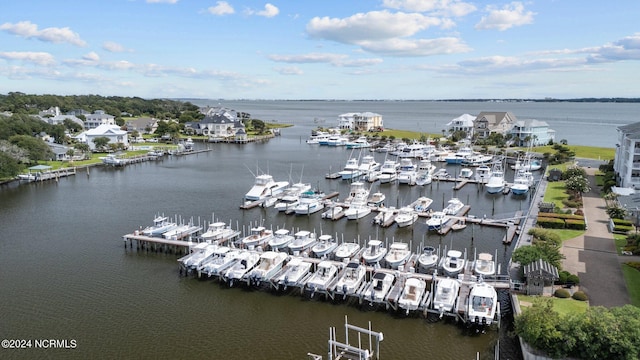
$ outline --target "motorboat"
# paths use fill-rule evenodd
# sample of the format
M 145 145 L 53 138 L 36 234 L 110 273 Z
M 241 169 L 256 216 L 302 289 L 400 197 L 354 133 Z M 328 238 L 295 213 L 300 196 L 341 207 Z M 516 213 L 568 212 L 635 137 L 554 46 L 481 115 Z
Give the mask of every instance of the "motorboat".
M 302 285 L 301 282 L 307 274 L 309 274 L 311 270 L 312 263 L 304 260 L 300 258 L 294 257 L 285 265 L 285 269 L 283 274 L 279 276 L 277 280 L 277 284 L 285 289 L 290 286 L 298 286 Z
M 442 258 L 440 262 L 440 266 L 443 270 L 445 274 L 449 276 L 456 277 L 464 268 L 466 261 L 463 257 L 462 252 L 457 250 L 449 250 L 446 255 L 446 256 Z
M 178 226 L 175 222 L 171 222 L 168 217 L 164 216 L 157 216 L 153 221 L 153 225 L 146 228 L 141 231 L 142 235 L 153 237 L 161 237 L 163 233 L 164 233 Z
M 435 164 L 434 166 L 429 159 L 421 159 L 418 164 L 416 179 L 415 181 L 416 185 L 423 186 L 432 183 L 432 177 L 436 170 Z
M 418 218 L 418 214 L 413 208 L 409 206 L 404 207 L 400 208 L 394 220 L 398 227 L 406 227 L 412 225 L 416 222 Z
M 406 279 L 402 293 L 398 301 L 398 305 L 400 308 L 405 310 L 407 314 L 411 311 L 417 310 L 425 293 L 426 289 L 426 283 L 423 279 L 413 278 Z
M 491 169 L 489 166 L 485 165 L 481 165 L 476 169 L 475 174 L 475 180 L 480 183 L 486 183 L 491 176 Z
M 419 186 L 422 186 L 427 185 L 431 183 L 433 179 L 432 175 L 428 173 L 423 173 L 421 174 L 419 173 L 416 178 L 415 184 Z
M 270 280 L 277 272 L 281 270 L 288 256 L 286 253 L 272 251 L 268 251 L 261 254 L 258 265 L 250 272 L 250 282 L 256 285 L 260 285 L 261 282 Z
M 401 242 L 395 242 L 390 245 L 388 253 L 385 257 L 385 261 L 389 267 L 393 269 L 397 269 L 408 261 L 411 256 L 411 251 L 409 248 L 409 244 Z
M 167 231 L 162 234 L 162 237 L 169 240 L 175 240 L 180 239 L 184 237 L 189 234 L 191 229 L 193 228 L 193 224 L 180 224 Z
M 227 225 L 223 222 L 211 222 L 208 226 L 206 231 L 201 235 L 201 240 L 209 242 L 216 242 L 221 243 L 225 241 L 231 240 L 239 236 L 241 232 L 237 230 L 231 228 L 231 226 Z
M 289 243 L 288 246 L 289 251 L 293 254 L 299 254 L 307 250 L 310 250 L 316 242 L 316 237 L 315 233 L 310 233 L 312 232 L 306 230 L 302 230 L 294 233 L 294 240 Z
M 503 160 L 495 162 L 492 167 L 491 174 L 486 183 L 485 187 L 488 193 L 492 194 L 499 193 L 503 191 L 505 186 L 504 173 L 502 164 Z
M 287 246 L 294 240 L 294 236 L 290 234 L 290 230 L 282 228 L 275 231 L 272 238 L 268 242 L 269 248 L 275 251 L 286 250 Z
M 184 147 L 185 151 L 193 151 L 194 149 L 194 142 L 192 138 L 190 137 L 188 137 L 184 142 Z
M 336 205 L 332 205 L 334 206 L 331 206 L 321 214 L 321 218 L 326 219 L 335 220 L 343 216 L 344 214 L 344 208 L 340 206 Z
M 349 149 L 369 148 L 371 145 L 368 141 L 366 136 L 361 136 L 359 137 L 353 141 L 347 141 L 346 144 L 346 148 Z
M 395 148 L 392 144 L 388 143 L 385 144 L 385 145 L 375 148 L 375 151 L 381 153 L 387 153 L 392 152 Z
M 428 230 L 439 230 L 449 222 L 451 218 L 451 216 L 442 211 L 436 211 L 432 213 L 430 218 L 426 220 L 426 223 L 428 227 Z
M 353 158 L 353 157 L 348 159 L 346 163 L 344 168 L 338 173 L 342 180 L 347 180 L 356 179 L 362 175 L 361 169 L 360 171 L 359 165 L 358 158 Z
M 447 179 L 451 178 L 451 176 L 447 171 L 446 169 L 442 168 L 440 169 L 438 169 L 432 176 L 432 178 L 439 180 Z
M 463 160 L 461 164 L 465 166 L 469 166 L 476 167 L 488 164 L 492 162 L 494 157 L 492 156 L 494 155 L 484 154 L 480 154 L 474 153 L 473 155 Z
M 380 170 L 380 174 L 378 176 L 378 180 L 382 183 L 388 183 L 392 182 L 396 180 L 399 167 L 399 164 L 394 160 L 385 160 Z
M 395 276 L 391 273 L 382 271 L 378 271 L 373 274 L 372 280 L 362 292 L 364 300 L 369 301 L 371 304 L 376 303 L 380 303 L 384 302 L 395 281 Z
M 520 170 L 531 171 L 535 171 L 541 169 L 542 165 L 542 161 L 539 159 L 532 158 L 531 154 L 527 153 L 524 158 L 524 161 L 516 161 L 516 163 L 510 167 L 516 171 Z
M 413 163 L 413 161 L 409 158 L 401 158 L 400 163 L 399 172 L 397 177 L 399 185 L 400 184 L 416 185 L 415 184 L 417 176 L 417 165 Z
M 367 203 L 368 206 L 382 206 L 386 198 L 385 194 L 381 192 L 375 192 L 368 198 Z
M 224 274 L 227 269 L 232 266 L 244 251 L 237 249 L 232 250 L 232 249 L 226 246 L 219 246 L 209 258 L 202 262 L 198 269 L 199 275 L 205 274 L 210 277 Z
M 258 247 L 267 245 L 273 236 L 273 232 L 271 230 L 267 229 L 263 226 L 258 226 L 250 229 L 250 234 L 242 239 L 241 243 L 244 248 L 248 248 L 250 249 Z
M 328 139 L 327 140 L 327 144 L 325 145 L 332 146 L 344 146 L 348 143 L 348 138 L 344 136 L 337 134 L 333 134 L 335 135 L 330 135 Z
M 367 215 L 371 212 L 371 208 L 367 204 L 369 194 L 369 190 L 364 183 L 360 182 L 355 182 L 351 184 L 350 197 L 349 208 L 345 210 L 345 215 L 349 220 L 353 220 L 361 218 Z
M 394 219 L 396 215 L 396 207 L 392 207 L 386 208 L 387 207 L 383 207 L 378 209 L 378 214 L 374 217 L 373 222 L 378 225 L 385 226 L 390 225 Z
M 346 259 L 350 259 L 355 256 L 360 249 L 360 244 L 353 242 L 343 242 L 335 249 L 334 254 L 335 260 L 342 261 Z
M 422 253 L 420 255 L 417 260 L 419 267 L 422 271 L 426 272 L 432 269 L 437 266 L 439 257 L 435 248 L 431 246 L 425 246 Z
M 420 197 L 413 203 L 412 204 L 414 209 L 419 213 L 425 212 L 429 210 L 431 205 L 434 201 L 430 198 L 426 197 L 422 196 L 424 197 Z
M 443 212 L 447 215 L 457 215 L 464 206 L 464 204 L 458 199 L 460 198 L 452 198 L 447 202 L 447 206 L 443 209 Z
M 328 134 L 324 132 L 315 130 L 317 131 L 313 131 L 309 138 L 306 141 L 307 144 L 319 144 L 320 140 L 320 138 L 323 138 L 328 139 Z
M 310 292 L 310 297 L 312 297 L 316 291 L 326 291 L 329 285 L 336 277 L 338 273 L 338 266 L 334 263 L 330 261 L 324 260 L 317 265 L 317 269 L 313 274 L 307 281 L 305 285 L 306 289 Z
M 225 272 L 224 277 L 224 281 L 232 287 L 234 284 L 236 282 L 245 280 L 245 278 L 250 272 L 258 263 L 260 260 L 261 255 L 257 252 L 251 251 L 243 251 L 239 256 L 236 262 Z
M 461 230 L 467 227 L 466 221 L 463 219 L 460 220 L 451 225 L 451 229 L 455 231 L 460 230 Z
M 378 240 L 369 240 L 366 248 L 362 254 L 362 259 L 366 264 L 370 265 L 378 263 L 386 256 L 387 250 L 382 241 Z
M 460 284 L 458 280 L 453 278 L 439 278 L 436 284 L 436 288 L 433 300 L 433 308 L 439 312 L 441 317 L 445 313 L 449 313 L 453 311 L 456 301 L 459 292 Z
M 345 297 L 349 295 L 353 295 L 360 287 L 363 283 L 365 279 L 366 273 L 366 267 L 357 261 L 350 261 L 346 266 L 343 271 L 336 284 L 334 292 Z
M 293 209 L 296 215 L 310 215 L 324 209 L 324 201 L 323 203 L 324 194 L 313 191 L 307 191 L 302 193 L 300 197 L 299 202 Z
M 496 312 L 498 304 L 497 292 L 494 287 L 484 282 L 480 282 L 472 285 L 469 295 L 467 314 L 467 318 L 469 323 L 477 325 L 488 325 L 492 324 L 496 316 Z
M 513 185 L 511 186 L 511 190 L 514 195 L 521 195 L 526 194 L 529 190 L 532 185 L 533 187 L 534 179 L 533 174 L 527 170 L 521 169 L 515 171 Z
M 301 194 L 310 190 L 311 190 L 311 185 L 307 183 L 297 183 L 292 185 L 287 189 L 283 193 L 279 200 L 274 204 L 275 209 L 281 212 L 286 211 L 295 207 L 299 203 Z
M 459 177 L 463 179 L 471 179 L 473 175 L 473 170 L 467 167 L 465 167 L 461 169 L 459 173 Z
M 311 250 L 315 257 L 320 258 L 325 258 L 330 254 L 339 246 L 332 236 L 327 234 L 324 234 L 319 236 L 317 241 L 315 245 L 311 249 Z
M 245 200 L 249 202 L 258 201 L 264 200 L 269 197 L 273 197 L 283 192 L 289 185 L 289 181 L 280 181 L 276 182 L 271 175 L 267 174 L 263 174 L 256 176 L 254 184 L 252 188 L 245 195 Z
M 495 262 L 492 255 L 488 253 L 479 253 L 477 258 L 474 263 L 474 274 L 481 276 L 490 276 L 495 275 L 496 269 Z
M 107 155 L 99 158 L 102 162 L 104 165 L 115 166 L 121 166 L 125 165 L 126 161 L 121 155 L 117 154 L 109 154 Z
M 448 164 L 462 164 L 465 160 L 470 158 L 474 153 L 472 148 L 467 146 L 464 146 L 454 153 L 450 153 L 446 158 L 445 156 L 445 162 Z
M 406 146 L 401 149 L 398 153 L 398 157 L 403 158 L 419 158 L 424 156 L 424 151 L 427 147 L 425 144 L 415 141 L 413 143 Z
M 187 270 L 194 270 L 198 268 L 204 260 L 213 254 L 218 245 L 205 242 L 200 243 L 192 247 L 191 253 L 177 260 Z

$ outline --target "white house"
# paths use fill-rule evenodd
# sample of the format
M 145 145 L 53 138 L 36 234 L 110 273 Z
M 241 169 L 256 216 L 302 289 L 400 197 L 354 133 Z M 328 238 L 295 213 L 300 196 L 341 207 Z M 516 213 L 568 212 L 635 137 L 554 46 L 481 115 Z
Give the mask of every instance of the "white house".
M 533 146 L 546 145 L 555 140 L 555 130 L 549 129 L 548 122 L 532 119 L 526 120 L 518 120 L 514 123 L 512 128 L 507 133 L 511 134 L 516 146 L 522 146 L 522 147 L 531 145 Z
M 376 113 L 368 112 L 362 113 L 346 113 L 338 116 L 338 127 L 341 129 L 348 129 L 358 131 L 371 131 L 380 129 L 384 129 L 384 125 L 382 115 Z
M 92 151 L 96 149 L 95 145 L 94 140 L 99 137 L 106 137 L 110 139 L 109 143 L 119 143 L 123 144 L 125 148 L 129 148 L 129 141 L 127 131 L 121 130 L 119 126 L 115 125 L 101 125 L 97 127 L 86 131 L 75 137 L 80 141 L 84 142 L 89 145 L 89 147 Z
M 107 114 L 102 110 L 96 110 L 93 114 L 89 114 L 85 115 L 86 119 L 84 123 L 85 129 L 94 129 L 102 125 L 115 125 L 115 116 Z
M 338 118 L 338 128 L 341 129 L 353 129 L 354 127 L 354 118 L 357 113 L 350 112 L 352 113 L 347 113 L 339 115 Z
M 614 162 L 614 170 L 616 174 L 618 186 L 625 188 L 629 188 L 640 189 L 640 122 L 617 127 L 618 137 Z
M 464 131 L 469 139 L 473 136 L 474 124 L 475 116 L 468 114 L 464 114 L 452 120 L 446 124 L 446 130 L 451 133 L 458 131 Z

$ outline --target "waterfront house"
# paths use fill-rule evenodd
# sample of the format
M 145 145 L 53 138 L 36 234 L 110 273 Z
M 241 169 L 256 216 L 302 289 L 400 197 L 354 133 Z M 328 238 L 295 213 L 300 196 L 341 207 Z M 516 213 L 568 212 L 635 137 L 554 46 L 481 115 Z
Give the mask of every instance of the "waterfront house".
M 64 120 L 69 120 L 74 122 L 84 128 L 84 122 L 73 114 L 62 114 L 58 106 L 52 107 L 46 110 L 40 111 L 37 117 L 41 120 L 46 122 L 52 125 L 64 124 Z
M 149 117 L 139 117 L 141 118 L 129 119 L 124 123 L 128 132 L 136 131 L 141 134 L 146 134 L 146 133 L 150 134 L 154 133 L 157 128 L 158 119 L 153 118 Z
M 617 184 L 621 187 L 640 189 L 640 122 L 621 126 L 617 128 L 618 138 L 615 151 L 614 168 L 617 180 Z
M 96 110 L 93 114 L 89 114 L 85 115 L 85 119 L 84 124 L 85 129 L 94 129 L 102 125 L 115 125 L 115 116 L 107 114 L 102 110 Z
M 549 128 L 549 124 L 543 121 L 532 119 L 526 120 L 518 120 L 514 123 L 512 128 L 507 133 L 512 135 L 512 138 L 515 146 L 525 147 L 532 146 L 546 145 L 555 140 L 555 131 Z
M 470 138 L 473 136 L 474 124 L 475 116 L 468 114 L 464 114 L 452 120 L 446 124 L 446 129 L 448 133 L 452 133 L 458 131 L 462 131 L 466 133 L 468 138 Z
M 517 121 L 516 116 L 510 112 L 481 112 L 474 121 L 474 135 L 481 139 L 487 139 L 491 133 L 499 133 L 505 136 Z
M 356 113 L 350 112 L 352 113 L 347 113 L 339 115 L 338 118 L 338 128 L 341 129 L 346 129 L 350 130 L 354 128 L 354 116 L 358 113 Z
M 384 130 L 384 125 L 382 115 L 376 113 L 368 112 L 364 112 L 362 113 L 346 113 L 338 116 L 338 128 L 364 132 L 369 131 Z
M 76 136 L 76 139 L 89 145 L 89 147 L 92 151 L 96 150 L 94 139 L 101 137 L 106 137 L 110 139 L 109 143 L 119 143 L 123 144 L 124 148 L 129 148 L 129 141 L 128 136 L 126 131 L 120 129 L 120 127 L 116 125 L 101 125 L 93 129 L 88 130 Z

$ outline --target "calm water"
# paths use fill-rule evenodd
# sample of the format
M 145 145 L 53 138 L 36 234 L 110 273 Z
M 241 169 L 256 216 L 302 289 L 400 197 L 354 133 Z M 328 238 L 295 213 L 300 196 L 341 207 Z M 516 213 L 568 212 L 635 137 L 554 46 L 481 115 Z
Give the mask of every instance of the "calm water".
M 121 236 L 150 223 L 156 212 L 204 223 L 214 218 L 245 227 L 254 222 L 262 222 L 268 226 L 306 229 L 335 234 L 346 240 L 359 239 L 363 242 L 370 237 L 411 242 L 414 249 L 422 242 L 437 246 L 497 253 L 499 261 L 506 265 L 512 248 L 501 243 L 504 230 L 476 226 L 445 236 L 427 235 L 425 223 L 421 222 L 408 229 L 381 229 L 370 225 L 371 216 L 356 222 L 320 220 L 319 214 L 309 217 L 295 217 L 260 208 L 242 212 L 238 207 L 245 192 L 251 187 L 256 169 L 273 174 L 277 179 L 310 182 L 326 192 L 339 191 L 341 200 L 348 194 L 348 184 L 338 180 L 324 180 L 324 174 L 341 169 L 349 155 L 347 150 L 306 145 L 303 140 L 315 125 L 312 118 L 348 111 L 313 104 L 320 109 L 302 117 L 301 103 L 286 103 L 292 107 L 293 115 L 283 111 L 281 102 L 269 110 L 264 102 L 264 112 L 281 121 L 295 122 L 297 126 L 285 130 L 282 136 L 269 142 L 242 146 L 211 144 L 212 152 L 135 165 L 120 169 L 97 167 L 56 183 L 11 185 L 0 188 L 0 214 L 2 233 L 0 240 L 0 337 L 15 339 L 75 339 L 78 347 L 73 350 L 2 350 L 1 358 L 86 358 L 90 357 L 193 358 L 241 359 L 249 356 L 260 359 L 305 359 L 307 351 L 326 355 L 329 326 L 337 326 L 340 340 L 345 314 L 351 323 L 365 327 L 370 320 L 374 330 L 383 332 L 382 357 L 388 359 L 417 357 L 439 359 L 474 359 L 477 352 L 490 359 L 497 332 L 471 336 L 452 323 L 429 321 L 419 317 L 406 318 L 383 311 L 371 311 L 352 305 L 305 299 L 297 295 L 275 295 L 269 292 L 223 288 L 218 283 L 179 276 L 176 255 L 125 250 Z M 389 205 L 403 205 L 423 194 L 434 199 L 435 208 L 454 195 L 472 205 L 470 214 L 498 218 L 511 217 L 515 211 L 528 208 L 529 199 L 498 195 L 491 197 L 470 184 L 455 193 L 451 183 L 435 183 L 425 188 L 374 184 L 371 191 L 381 190 L 387 194 Z M 257 110 L 237 107 L 261 118 Z M 368 107 L 364 110 L 386 113 L 381 109 Z

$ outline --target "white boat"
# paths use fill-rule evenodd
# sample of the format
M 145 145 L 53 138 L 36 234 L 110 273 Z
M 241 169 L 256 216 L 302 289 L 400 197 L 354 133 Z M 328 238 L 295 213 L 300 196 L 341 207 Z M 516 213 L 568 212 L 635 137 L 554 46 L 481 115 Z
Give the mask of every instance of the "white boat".
M 473 175 L 473 170 L 469 168 L 465 167 L 460 170 L 459 177 L 463 179 L 471 179 Z
M 204 260 L 213 254 L 218 245 L 212 244 L 205 242 L 200 243 L 192 247 L 191 253 L 179 259 L 178 260 L 185 269 L 190 270 L 194 270 L 198 268 Z
M 287 229 L 277 229 L 274 233 L 272 238 L 268 242 L 269 248 L 272 250 L 277 251 L 281 250 L 286 249 L 289 243 L 294 240 L 294 236 L 289 233 L 291 232 Z
M 337 261 L 342 261 L 346 259 L 349 259 L 355 256 L 360 249 L 360 245 L 354 242 L 343 242 L 336 248 L 334 252 L 334 256 Z
M 260 285 L 261 282 L 270 280 L 277 272 L 281 270 L 288 256 L 286 253 L 272 251 L 268 251 L 261 254 L 258 265 L 250 272 L 250 282 L 256 285 Z
M 398 183 L 402 184 L 415 185 L 417 176 L 417 165 L 413 163 L 410 158 L 402 158 L 400 161 L 399 173 L 397 177 Z
M 324 209 L 324 201 L 323 203 L 324 194 L 312 191 L 308 191 L 301 194 L 299 202 L 293 209 L 296 215 L 309 215 L 315 213 Z
M 470 291 L 467 312 L 467 318 L 469 323 L 479 325 L 489 325 L 493 323 L 495 317 L 498 304 L 497 293 L 494 287 L 484 282 L 481 282 L 473 285 Z
M 475 167 L 485 165 L 491 163 L 493 160 L 493 155 L 485 154 L 473 154 L 473 155 L 466 159 L 462 161 L 462 165 Z
M 464 268 L 466 261 L 463 257 L 462 252 L 457 250 L 449 250 L 446 255 L 446 256 L 441 259 L 440 266 L 443 270 L 445 274 L 449 276 L 456 277 Z
M 524 161 L 522 162 L 517 161 L 516 164 L 512 165 L 511 167 L 512 169 L 517 171 L 518 170 L 535 171 L 541 169 L 542 165 L 542 161 L 541 160 L 532 158 L 530 154 L 527 154 Z
M 431 205 L 433 202 L 433 200 L 427 197 L 419 197 L 414 203 L 412 203 L 413 207 L 416 211 L 420 213 L 425 212 L 429 210 Z
M 375 151 L 381 153 L 385 153 L 392 152 L 395 148 L 392 144 L 388 143 L 384 145 L 376 148 Z
M 153 221 L 153 225 L 146 228 L 141 231 L 142 234 L 146 236 L 157 237 L 161 237 L 163 233 L 164 233 L 178 226 L 176 223 L 170 221 L 168 217 L 164 216 L 157 216 Z
M 415 184 L 421 186 L 423 186 L 432 183 L 432 177 L 436 170 L 435 164 L 434 166 L 429 159 L 421 159 L 418 164 L 417 174 Z
M 366 155 L 361 158 L 361 159 L 359 167 L 360 171 L 364 174 L 366 174 L 370 172 L 378 170 L 380 168 L 381 164 L 376 161 L 373 155 Z
M 183 238 L 184 236 L 188 234 L 189 230 L 193 227 L 191 224 L 181 224 L 167 231 L 162 234 L 162 237 L 166 239 L 172 239 L 174 240 Z
M 486 183 L 485 187 L 488 193 L 492 194 L 499 193 L 503 191 L 505 186 L 504 173 L 502 164 L 503 160 L 499 160 L 494 163 L 491 170 L 491 174 L 489 178 Z
M 401 295 L 398 301 L 398 305 L 400 308 L 405 310 L 407 314 L 411 311 L 417 310 L 425 293 L 426 289 L 426 283 L 424 280 L 416 278 L 408 278 L 405 282 L 403 290 Z
M 350 261 L 346 266 L 344 270 L 338 280 L 335 286 L 335 293 L 341 295 L 345 297 L 349 295 L 353 295 L 360 287 L 363 283 L 365 279 L 366 273 L 366 267 L 357 261 Z
M 467 159 L 474 155 L 473 149 L 469 147 L 465 146 L 466 147 L 461 147 L 459 150 L 454 153 L 450 153 L 446 158 L 445 156 L 445 162 L 448 164 L 461 164 Z
M 289 183 L 288 181 L 274 181 L 272 176 L 268 174 L 264 174 L 256 176 L 254 184 L 252 188 L 245 195 L 245 200 L 250 202 L 257 201 L 265 200 L 266 198 L 273 197 L 281 193 L 288 187 Z
M 189 137 L 185 140 L 184 145 L 184 147 L 185 151 L 193 151 L 194 147 L 194 142 L 191 137 Z
M 439 179 L 437 180 L 449 179 L 451 176 L 447 171 L 446 169 L 442 168 L 440 169 L 439 169 L 433 174 L 432 178 Z
M 333 134 L 335 135 L 330 135 L 327 140 L 327 144 L 325 145 L 332 146 L 344 146 L 347 144 L 348 140 L 346 137 L 338 134 Z
M 413 143 L 406 146 L 401 149 L 398 153 L 398 157 L 403 158 L 420 158 L 424 156 L 424 151 L 427 146 L 422 143 L 414 141 Z
M 387 272 L 379 271 L 374 273 L 372 280 L 363 291 L 363 298 L 371 303 L 380 303 L 384 302 L 395 281 L 395 276 Z
M 331 206 L 321 214 L 321 218 L 326 219 L 335 220 L 343 216 L 344 214 L 344 210 L 341 206 L 335 205 Z
M 346 163 L 344 168 L 338 173 L 343 180 L 348 180 L 355 179 L 362 175 L 362 173 L 359 167 L 359 163 L 357 158 L 353 158 L 348 159 Z
M 371 208 L 366 205 L 366 203 L 362 203 L 358 202 L 356 203 L 352 202 L 349 207 L 349 208 L 345 210 L 345 215 L 348 220 L 356 220 L 360 218 L 364 217 L 371 213 Z
M 230 287 L 233 286 L 235 282 L 245 280 L 245 278 L 250 272 L 258 263 L 260 259 L 260 254 L 256 252 L 252 251 L 242 251 L 238 257 L 237 261 L 225 272 L 224 277 L 224 281 L 228 283 Z
M 495 275 L 496 269 L 495 262 L 492 255 L 488 253 L 479 253 L 477 258 L 474 263 L 474 274 L 481 276 L 490 276 Z
M 515 171 L 513 185 L 511 186 L 511 190 L 514 195 L 521 195 L 526 194 L 529 190 L 532 185 L 533 187 L 534 179 L 533 174 L 527 170 L 521 169 Z
M 225 241 L 231 240 L 239 236 L 241 232 L 237 230 L 233 229 L 228 225 L 223 222 L 213 222 L 208 225 L 207 230 L 201 235 L 202 241 L 212 242 L 216 242 L 221 243 Z
M 368 198 L 367 203 L 368 206 L 381 206 L 384 202 L 386 198 L 385 194 L 381 192 L 375 192 Z
M 326 146 L 328 145 L 328 141 L 331 134 L 327 133 L 317 134 L 316 140 L 319 145 Z
M 433 300 L 433 308 L 439 312 L 441 317 L 445 313 L 450 313 L 453 309 L 457 299 L 460 286 L 459 280 L 452 278 L 440 278 L 436 284 L 436 289 Z
M 369 194 L 369 190 L 364 183 L 360 182 L 355 182 L 351 184 L 350 195 L 349 208 L 345 210 L 345 215 L 349 220 L 353 220 L 361 218 L 367 215 L 371 212 L 371 208 L 367 206 L 367 203 Z
M 233 265 L 243 251 L 237 249 L 233 250 L 225 246 L 219 246 L 211 256 L 202 263 L 198 269 L 199 275 L 203 274 L 207 274 L 209 277 L 223 274 L 229 267 Z
M 337 242 L 333 239 L 332 235 L 324 234 L 318 237 L 317 243 L 313 246 L 311 250 L 315 257 L 322 258 L 326 257 L 334 251 L 338 246 Z
M 418 258 L 417 262 L 418 262 L 420 269 L 426 272 L 432 269 L 437 266 L 439 257 L 435 248 L 431 246 L 424 246 L 422 254 Z
M 285 290 L 289 286 L 300 286 L 301 281 L 311 270 L 312 262 L 307 262 L 300 258 L 294 257 L 285 265 L 285 271 L 277 280 L 278 286 L 283 286 Z
M 315 233 L 310 233 L 312 232 L 306 230 L 302 230 L 294 233 L 294 240 L 289 243 L 288 246 L 289 251 L 293 254 L 299 254 L 307 250 L 311 249 L 316 242 L 316 237 Z
M 285 190 L 282 195 L 279 199 L 275 204 L 275 209 L 281 212 L 286 211 L 295 207 L 299 202 L 301 194 L 307 191 L 311 190 L 311 184 L 305 183 L 295 183 Z
M 319 140 L 321 137 L 325 137 L 328 138 L 328 134 L 324 132 L 315 130 L 314 132 L 313 130 L 310 136 L 306 141 L 307 144 L 319 144 Z
M 397 269 L 408 261 L 411 255 L 411 251 L 407 243 L 399 242 L 395 242 L 390 245 L 388 253 L 385 257 L 385 261 L 389 267 L 393 269 Z
M 395 217 L 396 213 L 396 211 L 395 207 L 390 207 L 388 208 L 384 207 L 378 209 L 378 214 L 374 217 L 373 222 L 378 225 L 384 226 L 391 225 L 392 222 Z
M 430 218 L 426 220 L 426 223 L 428 227 L 428 230 L 440 230 L 444 226 L 450 221 L 451 217 L 452 216 L 448 215 L 442 211 L 436 211 L 432 213 Z
M 316 291 L 326 291 L 328 287 L 330 282 L 334 280 L 338 273 L 338 269 L 337 265 L 330 261 L 324 260 L 317 265 L 317 269 L 313 274 L 307 281 L 305 285 L 312 297 Z
M 387 250 L 384 246 L 383 242 L 379 240 L 368 240 L 367 246 L 365 250 L 362 254 L 362 258 L 365 263 L 369 265 L 375 264 L 380 262 L 385 256 L 387 252 Z
M 464 206 L 464 204 L 458 199 L 460 198 L 452 198 L 447 202 L 447 206 L 443 209 L 443 212 L 448 215 L 456 215 Z
M 410 206 L 406 206 L 399 209 L 398 213 L 394 220 L 399 227 L 406 227 L 412 225 L 417 221 L 418 217 L 418 213 Z
M 250 229 L 250 234 L 242 239 L 241 243 L 244 248 L 248 248 L 250 249 L 255 248 L 259 246 L 266 246 L 273 236 L 273 232 L 270 230 L 262 226 L 258 226 Z
M 122 155 L 114 154 L 107 154 L 109 155 L 103 157 L 99 157 L 99 158 L 102 162 L 104 165 L 115 166 L 121 166 L 125 165 L 126 161 L 125 159 L 120 156 Z
M 371 145 L 368 141 L 366 136 L 361 136 L 356 139 L 357 140 L 351 141 L 347 141 L 346 144 L 346 148 L 349 149 L 369 148 Z
M 485 165 L 481 165 L 476 169 L 475 174 L 475 180 L 480 183 L 486 183 L 491 176 L 491 169 L 490 167 Z
M 399 165 L 396 161 L 392 160 L 385 160 L 380 170 L 380 174 L 378 176 L 378 180 L 382 183 L 389 183 L 395 181 L 397 178 L 397 176 Z

